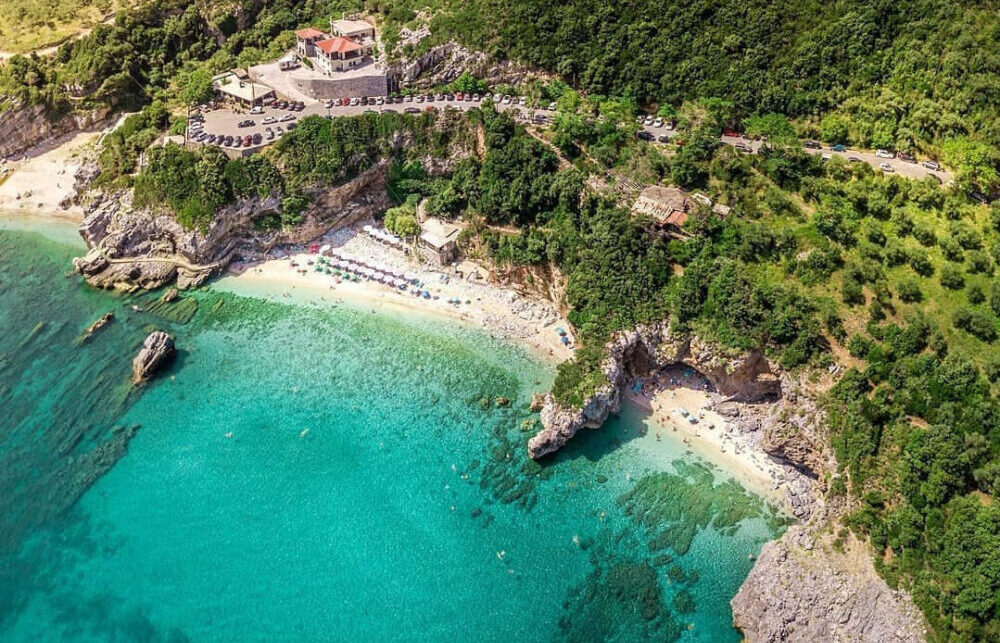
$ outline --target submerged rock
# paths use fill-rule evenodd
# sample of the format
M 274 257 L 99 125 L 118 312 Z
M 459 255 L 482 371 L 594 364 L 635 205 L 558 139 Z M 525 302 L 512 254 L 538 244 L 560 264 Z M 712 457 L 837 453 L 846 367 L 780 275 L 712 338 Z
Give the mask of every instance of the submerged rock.
M 82 341 L 86 341 L 96 332 L 104 327 L 114 319 L 114 312 L 108 312 L 93 323 L 85 330 L 82 337 Z
M 133 373 L 132 382 L 137 385 L 147 382 L 164 363 L 168 359 L 174 355 L 176 351 L 173 339 L 170 335 L 162 331 L 154 331 L 147 336 L 143 343 L 143 347 L 133 360 Z

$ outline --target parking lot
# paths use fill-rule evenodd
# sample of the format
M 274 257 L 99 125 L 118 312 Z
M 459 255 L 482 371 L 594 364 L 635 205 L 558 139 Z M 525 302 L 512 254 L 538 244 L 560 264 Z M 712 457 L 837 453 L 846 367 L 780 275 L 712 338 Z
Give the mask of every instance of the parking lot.
M 217 145 L 232 155 L 248 154 L 274 142 L 306 116 L 315 115 L 331 117 L 356 115 L 364 113 L 389 111 L 418 113 L 430 109 L 451 109 L 466 110 L 480 103 L 483 97 L 475 95 L 457 95 L 429 94 L 402 98 L 371 97 L 365 105 L 358 99 L 351 99 L 355 104 L 343 105 L 318 102 L 303 105 L 299 110 L 279 107 L 276 103 L 261 109 L 260 113 L 222 108 L 209 111 L 203 115 L 202 126 L 196 131 L 217 137 L 215 143 L 204 140 L 192 142 Z M 881 158 L 873 152 L 850 150 L 839 151 L 823 146 L 817 149 L 803 148 L 807 153 L 841 157 L 851 161 L 867 163 L 877 171 L 919 180 L 929 176 L 947 184 L 954 176 L 945 169 L 935 170 L 925 167 L 919 160 L 911 162 L 898 158 Z M 521 120 L 544 124 L 550 122 L 556 112 L 547 108 L 533 108 L 519 104 L 517 97 L 499 97 L 495 104 L 499 110 L 514 110 Z M 669 124 L 653 118 L 647 118 L 642 121 L 640 136 L 651 142 L 662 144 L 669 142 L 676 134 Z M 749 153 L 757 153 L 763 143 L 740 136 L 723 135 L 720 141 Z M 241 137 L 240 146 L 220 144 L 218 137 Z M 240 127 L 240 122 L 253 121 L 252 125 Z M 252 137 L 250 145 L 244 144 L 246 136 Z M 189 137 L 195 132 L 189 131 Z

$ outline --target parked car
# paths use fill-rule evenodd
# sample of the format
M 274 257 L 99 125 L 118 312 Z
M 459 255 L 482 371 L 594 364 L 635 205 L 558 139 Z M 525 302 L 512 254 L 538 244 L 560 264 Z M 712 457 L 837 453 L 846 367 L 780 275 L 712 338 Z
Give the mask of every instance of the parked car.
M 406 97 L 405 95 L 404 101 L 408 103 L 412 103 L 414 99 L 413 95 L 407 95 Z
M 253 144 L 253 136 L 249 134 L 245 136 L 243 140 L 244 146 L 249 147 Z
M 849 156 L 847 161 L 854 163 L 863 163 L 863 161 L 860 157 L 854 156 Z
M 282 134 L 284 131 L 283 127 L 281 125 L 277 125 L 275 128 L 275 133 L 278 135 Z
M 284 115 L 279 119 L 283 122 L 285 122 L 293 120 L 296 118 L 294 114 L 288 113 Z
M 426 94 L 425 98 L 426 102 L 432 102 L 436 99 L 434 95 L 429 93 L 430 94 Z
M 806 140 L 803 144 L 804 147 L 808 149 L 821 149 L 821 145 L 818 141 L 812 140 Z
M 267 128 L 264 132 L 264 137 L 268 140 L 272 140 L 274 137 L 274 132 L 271 128 Z
M 653 127 L 659 128 L 663 127 L 665 121 L 661 118 L 656 118 L 653 123 Z
M 895 171 L 893 167 L 889 164 L 884 162 L 879 165 L 879 167 L 883 172 L 887 173 L 891 173 Z
M 526 106 L 527 104 L 527 98 L 523 96 L 518 99 L 518 104 L 522 106 Z
M 328 99 L 323 102 L 325 108 L 329 109 L 333 107 L 335 103 L 332 99 Z
M 459 101 L 463 101 L 465 97 L 464 93 L 459 91 L 455 93 L 455 100 Z
M 415 107 L 409 107 L 404 110 L 405 113 L 410 114 L 419 114 L 421 110 L 419 108 Z
M 899 159 L 910 163 L 916 163 L 916 158 L 914 155 L 907 153 L 899 153 L 898 157 Z
M 472 98 L 474 102 L 479 102 L 483 99 L 482 98 L 478 93 L 474 94 L 473 94 Z
M 262 135 L 258 132 L 253 135 L 253 143 L 255 144 L 259 144 L 261 143 L 263 139 Z
M 636 133 L 636 137 L 642 140 L 646 141 L 650 141 L 654 140 L 654 136 L 650 133 L 643 130 Z
M 557 103 L 554 101 L 549 103 L 546 109 L 550 111 L 556 111 L 557 109 Z
M 839 152 L 841 153 L 846 152 L 846 148 L 843 144 L 839 144 L 832 146 L 830 149 L 835 152 Z
M 374 104 L 378 105 L 382 105 L 385 103 L 385 99 L 382 97 L 376 97 L 374 100 Z
M 669 135 L 663 134 L 662 134 L 657 137 L 657 141 L 660 143 L 669 143 L 671 139 Z
M 275 107 L 278 109 L 287 109 L 288 107 L 288 102 L 284 100 L 280 100 L 275 103 Z
M 268 116 L 263 119 L 262 120 L 262 124 L 266 125 L 276 123 L 277 119 L 273 116 Z
M 642 125 L 644 122 L 645 117 L 643 115 L 639 115 L 637 116 L 636 117 L 636 123 Z
M 496 94 L 493 94 L 492 98 L 495 103 L 501 103 L 504 96 L 498 93 L 494 93 Z
M 876 149 L 876 157 L 886 159 L 890 159 L 895 158 L 895 153 L 884 149 Z
M 296 123 L 292 122 L 290 123 L 288 123 L 287 126 L 286 125 L 288 131 L 295 129 L 296 125 Z
M 206 138 L 206 142 L 210 144 L 214 144 L 216 140 L 216 136 L 213 134 L 208 134 Z
M 360 103 L 360 99 L 357 97 L 355 97 L 351 99 L 350 104 L 352 106 L 358 106 Z
M 421 103 L 423 103 L 426 99 L 427 98 L 423 95 L 418 95 L 416 98 L 416 102 Z
M 456 100 L 456 96 L 453 94 L 447 94 L 445 97 L 446 100 L 450 102 L 454 102 Z
M 251 114 L 263 114 L 265 109 L 261 106 L 254 106 L 250 111 Z
M 239 148 L 242 146 L 242 138 L 238 136 L 233 139 L 232 143 L 232 147 Z
M 503 104 L 508 105 L 511 103 L 511 97 L 508 95 L 504 95 L 501 100 L 502 105 Z
M 927 160 L 921 164 L 926 168 L 935 171 L 940 171 L 941 167 L 939 163 L 933 160 Z
M 231 146 L 233 142 L 233 136 L 231 135 L 226 135 L 224 141 L 225 139 L 225 145 L 227 146 Z
M 743 143 L 738 143 L 734 145 L 734 149 L 735 149 L 744 153 L 750 154 L 754 153 L 751 147 Z
M 243 128 L 248 127 L 256 125 L 255 124 L 253 120 L 246 119 L 239 122 L 238 125 L 239 128 Z
M 645 126 L 652 126 L 654 122 L 654 117 L 650 115 L 651 116 L 646 116 L 643 122 L 644 127 Z
M 442 93 L 438 93 L 435 95 L 435 99 L 440 102 L 440 101 L 444 101 L 447 97 Z

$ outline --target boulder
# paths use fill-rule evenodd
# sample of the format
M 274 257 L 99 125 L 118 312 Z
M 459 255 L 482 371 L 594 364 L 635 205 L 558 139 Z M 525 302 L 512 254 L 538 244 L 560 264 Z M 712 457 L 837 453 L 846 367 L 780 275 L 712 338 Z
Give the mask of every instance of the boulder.
M 134 359 L 132 369 L 133 373 L 132 382 L 137 385 L 147 382 L 166 361 L 174 355 L 176 351 L 173 339 L 170 335 L 162 331 L 154 331 L 147 336 L 143 343 L 143 347 Z
M 926 640 L 926 625 L 919 611 L 905 592 L 892 590 L 874 569 L 869 549 L 851 536 L 837 547 L 803 526 L 793 526 L 781 539 L 765 544 L 751 572 L 735 597 L 731 601 L 735 626 L 742 631 L 747 643 L 769 643 L 788 642 L 915 643 Z

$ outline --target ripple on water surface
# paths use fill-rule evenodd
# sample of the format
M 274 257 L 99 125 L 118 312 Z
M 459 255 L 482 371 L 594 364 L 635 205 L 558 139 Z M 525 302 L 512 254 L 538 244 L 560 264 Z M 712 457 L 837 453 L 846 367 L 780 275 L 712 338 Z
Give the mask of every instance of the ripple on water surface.
M 737 641 L 727 603 L 752 565 L 748 557 L 781 528 L 769 507 L 713 469 L 686 456 L 681 443 L 669 459 L 644 449 L 643 420 L 628 410 L 602 430 L 583 433 L 563 452 L 542 466 L 526 458 L 524 446 L 538 419 L 526 408 L 531 391 L 550 383 L 552 372 L 514 347 L 435 319 L 392 316 L 348 308 L 316 309 L 205 291 L 181 315 L 164 308 L 130 316 L 127 301 L 92 292 L 62 276 L 65 257 L 51 247 L 52 262 L 31 261 L 44 241 L 26 233 L 0 232 L 0 248 L 20 247 L 21 254 L 0 253 L 1 293 L 45 314 L 0 314 L 3 404 L 17 404 L 20 420 L 4 438 L 4 451 L 30 452 L 37 469 L 59 471 L 105 442 L 112 426 L 139 427 L 126 443 L 129 451 L 78 498 L 58 503 L 44 489 L 61 489 L 56 476 L 43 477 L 14 502 L 24 506 L 52 503 L 50 511 L 36 512 L 4 556 L 5 586 L 20 588 L 2 595 L 0 629 L 4 639 L 147 640 L 668 640 Z M 72 381 L 80 393 L 62 392 L 58 411 L 91 428 L 92 443 L 67 452 L 26 434 L 48 435 L 53 408 L 14 390 L 6 366 L 47 359 L 46 368 L 81 369 Z M 136 399 L 110 406 L 129 365 L 120 344 L 136 343 L 149 325 L 168 328 L 178 336 L 180 354 L 170 371 Z M 66 343 L 108 306 L 122 311 L 123 323 L 99 353 L 68 349 Z M 17 345 L 41 317 L 61 321 L 66 329 L 29 349 Z M 18 278 L 29 262 L 38 279 L 64 280 L 56 291 L 24 287 Z M 58 379 L 33 371 L 21 385 L 45 390 Z M 21 483 L 2 472 L 4 486 L 17 489 Z M 135 298 L 145 309 L 154 299 Z

